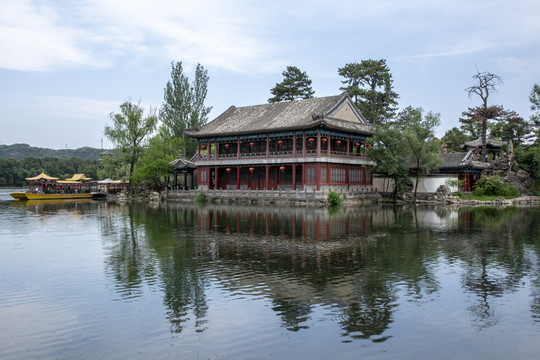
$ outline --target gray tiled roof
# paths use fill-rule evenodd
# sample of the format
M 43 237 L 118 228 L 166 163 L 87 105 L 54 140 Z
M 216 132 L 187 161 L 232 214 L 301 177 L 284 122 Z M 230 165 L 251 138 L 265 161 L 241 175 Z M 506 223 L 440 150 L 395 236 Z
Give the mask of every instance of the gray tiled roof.
M 482 161 L 477 161 L 472 151 L 462 152 L 440 153 L 438 155 L 443 161 L 442 165 L 439 168 L 439 170 L 446 169 L 458 169 L 470 167 L 478 169 L 485 169 L 490 167 L 490 164 Z M 407 164 L 410 169 L 415 169 L 416 166 L 410 158 Z
M 489 167 L 491 164 L 479 161 L 474 158 L 472 151 L 464 152 L 440 153 L 439 157 L 443 159 L 443 163 L 440 167 L 441 169 L 445 168 L 449 169 L 452 168 L 464 168 L 469 166 L 480 169 L 484 169 Z
M 197 129 L 186 130 L 186 135 L 193 137 L 204 137 L 248 134 L 305 129 L 313 128 L 323 124 L 332 129 L 368 135 L 372 134 L 371 127 L 357 110 L 347 94 L 343 93 L 341 95 L 258 105 L 237 108 L 232 106 L 222 114 L 209 123 Z M 353 112 L 359 122 L 341 119 L 337 119 L 332 116 L 347 102 L 352 105 Z
M 482 146 L 482 142 L 481 138 L 475 140 L 464 143 L 466 144 L 461 145 L 461 148 L 466 149 L 470 148 L 471 147 L 480 147 Z M 490 139 L 486 139 L 486 145 L 489 147 L 498 148 L 502 147 L 505 142 Z

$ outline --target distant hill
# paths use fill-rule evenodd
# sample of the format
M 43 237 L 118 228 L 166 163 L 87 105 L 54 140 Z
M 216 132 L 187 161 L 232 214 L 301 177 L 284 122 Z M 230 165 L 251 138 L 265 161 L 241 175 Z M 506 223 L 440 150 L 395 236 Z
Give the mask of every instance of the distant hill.
M 46 157 L 67 158 L 74 157 L 86 160 L 96 160 L 100 159 L 100 154 L 106 150 L 88 147 L 84 147 L 76 149 L 63 149 L 57 150 L 44 148 L 34 147 L 27 144 L 14 144 L 12 145 L 0 145 L 0 158 L 21 160 L 28 157 L 41 158 Z

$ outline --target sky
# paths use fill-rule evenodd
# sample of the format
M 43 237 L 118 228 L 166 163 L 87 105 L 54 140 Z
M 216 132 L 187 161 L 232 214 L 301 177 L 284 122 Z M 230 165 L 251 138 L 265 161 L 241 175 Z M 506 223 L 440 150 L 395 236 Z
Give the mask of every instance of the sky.
M 540 82 L 540 2 L 531 0 L 447 0 L 377 0 L 373 1 L 317 0 L 300 1 L 186 0 L 81 0 L 77 1 L 45 0 L 0 0 L 0 144 L 25 143 L 34 146 L 55 149 L 89 147 L 108 149 L 114 145 L 103 135 L 104 127 L 112 124 L 110 113 L 119 112 L 121 103 L 128 101 L 142 104 L 146 114 L 161 107 L 164 89 L 171 74 L 171 61 L 181 61 L 188 77 L 193 80 L 195 67 L 199 63 L 208 70 L 209 79 L 206 106 L 213 107 L 208 120 L 214 119 L 232 105 L 239 107 L 266 103 L 275 84 L 282 81 L 285 68 L 292 65 L 307 73 L 317 97 L 341 94 L 342 79 L 337 70 L 347 64 L 369 59 L 385 59 L 393 78 L 400 109 L 411 106 L 440 114 L 441 123 L 436 132 L 440 138 L 448 129 L 457 126 L 462 112 L 481 103 L 478 98 L 469 98 L 465 89 L 474 84 L 472 77 L 477 71 L 489 71 L 500 76 L 504 82 L 490 98 L 490 103 L 502 105 L 526 118 L 531 116 L 529 94 L 534 84 Z

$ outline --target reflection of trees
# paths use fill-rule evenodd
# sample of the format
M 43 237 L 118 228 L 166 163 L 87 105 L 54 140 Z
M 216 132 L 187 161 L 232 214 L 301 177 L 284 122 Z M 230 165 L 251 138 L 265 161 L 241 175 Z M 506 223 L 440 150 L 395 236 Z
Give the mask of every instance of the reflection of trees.
M 340 322 L 342 328 L 344 332 L 342 336 L 349 336 L 356 339 L 371 339 L 374 341 L 384 341 L 387 337 L 374 339 L 373 337 L 384 333 L 392 322 L 394 308 L 397 306 L 396 301 L 397 297 L 391 285 L 374 276 L 374 278 L 367 280 L 367 283 L 362 287 L 362 291 L 357 294 L 354 300 L 345 305 Z
M 337 319 L 344 337 L 355 339 L 387 340 L 400 295 L 417 302 L 429 298 L 440 289 L 433 270 L 445 255 L 450 263 L 459 260 L 465 270 L 462 279 L 464 289 L 477 295 L 475 304 L 470 308 L 477 324 L 488 327 L 497 320 L 490 301 L 519 287 L 525 275 L 538 268 L 539 226 L 531 216 L 526 222 L 515 209 L 503 214 L 479 210 L 467 210 L 459 213 L 459 221 L 456 211 L 399 208 L 359 209 L 342 208 L 337 214 L 329 214 L 327 209 L 215 205 L 199 208 L 195 205 L 171 204 L 165 208 L 151 209 L 131 205 L 125 208 L 113 207 L 112 215 L 107 215 L 104 207 L 102 218 L 108 253 L 106 264 L 120 296 L 132 299 L 140 294 L 144 285 L 159 285 L 167 311 L 166 315 L 173 332 L 181 332 L 191 315 L 197 331 L 204 331 L 208 308 L 205 291 L 210 284 L 218 286 L 236 296 L 262 296 L 271 300 L 273 309 L 280 318 L 283 327 L 291 331 L 300 331 L 309 327 L 313 312 L 321 308 Z M 540 290 L 535 290 L 532 312 L 540 317 Z M 446 227 L 447 218 L 456 215 L 451 227 Z M 540 280 L 535 279 L 534 289 L 540 289 Z
M 131 216 L 129 216 L 130 209 L 128 207 L 123 209 L 112 204 L 102 204 L 101 214 L 102 224 L 102 233 L 107 234 L 106 238 L 111 240 L 106 244 L 106 249 L 109 255 L 105 261 L 109 274 L 115 279 L 115 288 L 122 298 L 129 299 L 139 297 L 142 293 L 142 286 L 146 283 L 153 283 L 156 277 L 157 269 L 155 269 L 154 259 L 145 242 L 146 239 L 144 229 L 135 225 Z M 122 214 L 122 211 L 127 211 L 127 214 Z
M 523 279 L 531 270 L 536 260 L 532 262 L 524 243 L 517 239 L 523 239 L 523 226 L 525 221 L 517 208 L 510 207 L 500 210 L 490 207 L 479 207 L 477 208 L 462 209 L 460 213 L 460 232 L 451 238 L 452 240 L 447 246 L 447 251 L 451 257 L 463 260 L 463 267 L 465 271 L 462 277 L 462 284 L 464 288 L 476 295 L 476 302 L 470 306 L 470 310 L 477 326 L 483 328 L 492 326 L 497 323 L 497 315 L 492 304 L 494 298 L 501 297 L 506 293 L 517 291 L 523 283 Z M 534 232 L 538 234 L 538 227 Z
M 102 216 L 103 231 L 108 233 L 107 237 L 112 239 L 108 245 L 109 255 L 106 261 L 109 271 L 114 277 L 116 289 L 123 298 L 140 297 L 142 284 L 153 285 L 159 281 L 164 294 L 164 303 L 167 308 L 167 317 L 170 323 L 172 332 L 181 332 L 184 322 L 188 320 L 188 315 L 191 310 L 195 318 L 195 325 L 199 330 L 204 323 L 207 309 L 204 287 L 205 281 L 200 275 L 197 268 L 199 255 L 194 240 L 185 237 L 185 229 L 193 229 L 193 215 L 185 211 L 165 211 L 153 210 L 143 207 L 129 206 L 126 213 L 119 217 L 117 212 L 110 216 Z

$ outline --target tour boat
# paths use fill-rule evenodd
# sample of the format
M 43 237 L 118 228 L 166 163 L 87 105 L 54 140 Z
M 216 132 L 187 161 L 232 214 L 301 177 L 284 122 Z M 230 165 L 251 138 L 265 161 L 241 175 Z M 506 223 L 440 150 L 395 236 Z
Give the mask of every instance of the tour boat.
M 90 178 L 85 177 L 84 174 L 76 174 L 71 178 L 64 180 L 59 180 L 58 178 L 52 177 L 43 172 L 36 177 L 26 178 L 29 182 L 29 190 L 25 192 L 16 192 L 9 194 L 14 198 L 20 200 L 47 200 L 70 199 L 91 199 L 93 195 L 90 190 Z

